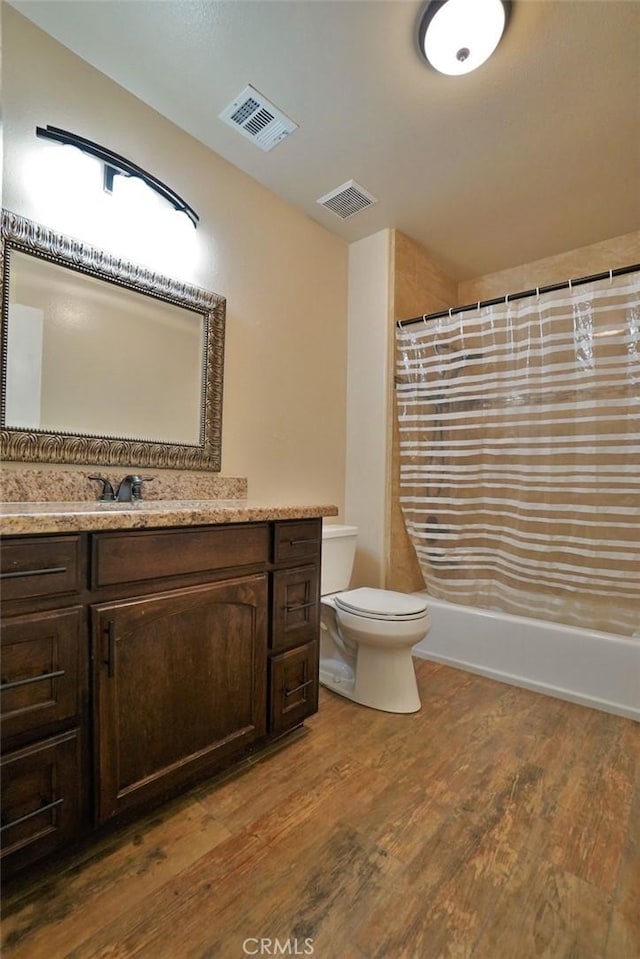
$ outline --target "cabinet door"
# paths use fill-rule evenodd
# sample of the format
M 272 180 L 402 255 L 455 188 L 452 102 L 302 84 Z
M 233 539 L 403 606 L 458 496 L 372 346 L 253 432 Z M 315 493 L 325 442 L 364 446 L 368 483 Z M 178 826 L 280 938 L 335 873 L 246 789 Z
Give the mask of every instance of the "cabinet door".
M 221 767 L 266 733 L 267 580 L 264 574 L 99 605 L 92 607 L 94 652 L 97 801 L 97 818 L 101 822 L 122 811 L 175 791 L 181 786 Z

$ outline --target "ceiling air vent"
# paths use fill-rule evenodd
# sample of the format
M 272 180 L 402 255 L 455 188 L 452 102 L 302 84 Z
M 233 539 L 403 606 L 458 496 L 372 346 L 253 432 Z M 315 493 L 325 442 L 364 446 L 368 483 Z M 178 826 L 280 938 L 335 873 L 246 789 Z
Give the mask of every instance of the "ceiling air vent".
M 268 151 L 297 129 L 299 126 L 250 85 L 249 85 L 219 114 L 219 118 L 257 145 L 264 151 Z
M 322 205 L 336 215 L 343 219 L 347 218 L 378 202 L 378 200 L 361 186 L 353 180 L 349 180 L 336 189 L 319 198 L 316 202 Z

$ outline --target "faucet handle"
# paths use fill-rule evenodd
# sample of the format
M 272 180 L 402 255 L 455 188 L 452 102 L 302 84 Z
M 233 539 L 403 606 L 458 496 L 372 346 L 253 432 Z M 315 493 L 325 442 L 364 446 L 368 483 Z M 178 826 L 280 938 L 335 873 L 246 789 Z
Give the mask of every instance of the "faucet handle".
M 105 477 L 97 475 L 90 475 L 86 478 L 90 480 L 100 481 L 103 485 L 101 495 L 97 498 L 101 501 L 114 501 L 116 497 L 113 487 L 110 481 Z
M 152 481 L 156 478 L 152 476 L 133 476 L 131 479 L 131 487 L 132 499 L 142 499 L 142 483 Z

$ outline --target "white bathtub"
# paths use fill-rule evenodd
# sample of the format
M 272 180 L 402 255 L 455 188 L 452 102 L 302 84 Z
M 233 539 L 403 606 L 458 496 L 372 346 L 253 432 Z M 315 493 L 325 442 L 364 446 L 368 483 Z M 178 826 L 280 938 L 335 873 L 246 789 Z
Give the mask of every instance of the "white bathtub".
M 428 634 L 413 650 L 415 656 L 445 663 L 499 680 L 640 721 L 640 639 L 621 637 L 609 633 L 566 626 L 550 622 L 454 604 L 427 596 L 432 623 Z

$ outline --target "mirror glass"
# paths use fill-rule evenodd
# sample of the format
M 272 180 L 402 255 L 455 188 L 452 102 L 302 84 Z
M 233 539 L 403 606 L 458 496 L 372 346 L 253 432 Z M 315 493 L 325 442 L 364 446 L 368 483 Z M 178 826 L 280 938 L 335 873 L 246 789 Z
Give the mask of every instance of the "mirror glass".
M 204 317 L 198 313 L 165 303 L 75 272 L 18 251 L 11 251 L 9 261 L 10 279 L 7 340 L 5 425 L 14 428 L 77 433 L 196 445 L 200 442 L 202 396 L 204 388 Z
M 225 299 L 161 276 L 3 211 L 2 372 L 2 452 L 6 459 L 106 464 L 122 462 L 219 470 Z

